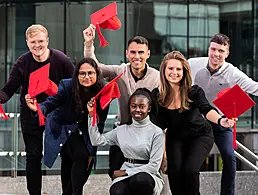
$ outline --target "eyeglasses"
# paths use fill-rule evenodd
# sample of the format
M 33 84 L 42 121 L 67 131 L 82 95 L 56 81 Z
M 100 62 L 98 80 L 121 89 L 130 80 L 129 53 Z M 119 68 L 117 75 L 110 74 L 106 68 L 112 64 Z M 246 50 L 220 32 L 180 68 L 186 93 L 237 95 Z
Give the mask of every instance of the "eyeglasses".
M 96 72 L 94 71 L 89 71 L 87 72 L 83 71 L 79 71 L 78 75 L 79 75 L 80 78 L 85 78 L 88 74 L 88 78 L 89 77 L 91 78 L 95 76 Z

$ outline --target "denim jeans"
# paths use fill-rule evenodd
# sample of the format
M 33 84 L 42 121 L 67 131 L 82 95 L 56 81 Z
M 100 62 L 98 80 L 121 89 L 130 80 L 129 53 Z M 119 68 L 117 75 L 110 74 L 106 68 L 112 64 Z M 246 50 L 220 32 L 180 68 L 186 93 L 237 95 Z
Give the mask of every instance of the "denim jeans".
M 235 187 L 236 164 L 236 158 L 234 153 L 233 144 L 233 134 L 232 129 L 228 128 L 225 128 L 219 125 L 213 123 L 209 123 L 212 125 L 215 141 L 216 144 L 221 154 L 221 155 L 223 162 L 223 167 L 221 181 L 221 195 L 234 195 Z

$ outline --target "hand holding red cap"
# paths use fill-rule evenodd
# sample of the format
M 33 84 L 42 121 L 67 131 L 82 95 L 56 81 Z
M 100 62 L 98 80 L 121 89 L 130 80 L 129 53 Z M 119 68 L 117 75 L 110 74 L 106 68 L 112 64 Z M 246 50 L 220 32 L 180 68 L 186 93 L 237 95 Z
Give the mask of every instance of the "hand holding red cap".
M 111 81 L 101 89 L 101 90 L 93 99 L 93 112 L 92 116 L 93 118 L 92 125 L 95 126 L 97 118 L 96 107 L 96 101 L 99 97 L 100 99 L 100 106 L 103 110 L 104 109 L 110 104 L 113 99 L 118 98 L 120 97 L 120 93 L 119 88 L 116 82 L 123 74 L 124 73 L 122 73 L 117 76 Z
M 117 6 L 116 2 L 114 2 L 92 14 L 91 15 L 91 24 L 92 24 L 96 27 L 97 31 L 100 41 L 100 46 L 104 47 L 108 45 L 108 43 L 105 39 L 100 30 L 100 28 L 106 29 L 117 30 L 121 27 L 121 22 L 117 16 Z
M 29 85 L 28 92 L 31 98 L 36 98 L 36 94 L 37 95 L 41 93 L 45 93 L 50 96 L 52 96 L 56 94 L 58 90 L 58 88 L 56 84 L 52 81 L 49 78 L 49 73 L 50 65 L 49 63 L 31 73 L 29 79 Z M 39 118 L 39 122 L 40 126 L 44 125 L 45 123 L 45 118 L 46 118 L 41 111 L 39 106 L 37 102 L 36 102 Z
M 228 118 L 237 118 L 242 114 L 255 105 L 255 103 L 237 84 L 231 88 L 228 88 L 223 90 L 218 93 L 217 98 L 213 102 L 216 107 Z M 233 144 L 234 148 L 237 148 L 236 139 L 236 123 L 234 126 L 234 131 Z

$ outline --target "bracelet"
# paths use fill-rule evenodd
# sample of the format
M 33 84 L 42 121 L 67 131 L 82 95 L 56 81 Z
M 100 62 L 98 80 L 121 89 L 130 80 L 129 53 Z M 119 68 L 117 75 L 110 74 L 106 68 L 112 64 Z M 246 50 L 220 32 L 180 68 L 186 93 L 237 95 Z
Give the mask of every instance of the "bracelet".
M 220 117 L 217 121 L 217 124 L 220 125 L 221 125 L 221 120 L 224 118 Z

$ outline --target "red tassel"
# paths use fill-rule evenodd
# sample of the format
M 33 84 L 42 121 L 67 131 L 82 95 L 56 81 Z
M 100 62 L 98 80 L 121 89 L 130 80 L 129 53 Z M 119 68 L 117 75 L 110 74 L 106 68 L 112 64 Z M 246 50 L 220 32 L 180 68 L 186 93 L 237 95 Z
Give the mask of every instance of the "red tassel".
M 237 149 L 236 136 L 236 123 L 234 124 L 233 135 L 233 148 L 236 149 Z M 236 116 L 236 103 L 235 102 L 233 103 L 234 107 L 234 116 Z
M 39 121 L 39 125 L 41 126 L 45 125 L 45 120 L 46 118 L 43 114 L 39 106 L 38 102 L 36 102 L 36 105 L 38 113 Z
M 236 149 L 237 149 L 236 136 L 236 122 L 234 125 L 233 139 L 233 148 Z
M 96 27 L 97 31 L 100 41 L 100 45 L 98 46 L 104 47 L 108 45 L 108 43 L 105 39 L 100 30 L 99 24 L 97 23 Z
M 4 110 L 1 105 L 0 103 L 0 118 L 7 120 L 8 120 L 8 117 L 4 111 Z
M 96 106 L 96 100 L 94 101 L 93 110 L 93 114 L 92 118 L 93 116 L 92 126 L 95 126 L 96 124 L 97 117 Z

